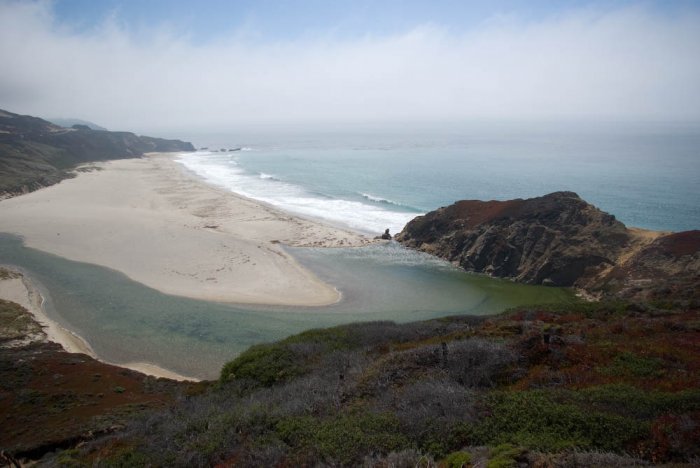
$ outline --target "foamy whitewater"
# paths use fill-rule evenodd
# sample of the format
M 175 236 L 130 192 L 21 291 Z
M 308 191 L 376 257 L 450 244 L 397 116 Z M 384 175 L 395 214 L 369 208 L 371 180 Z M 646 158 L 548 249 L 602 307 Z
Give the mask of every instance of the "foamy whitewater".
M 338 224 L 375 235 L 388 228 L 396 234 L 415 216 L 464 199 L 497 200 L 534 197 L 561 190 L 574 191 L 587 201 L 612 214 L 629 226 L 666 231 L 697 230 L 700 226 L 700 129 L 699 125 L 663 124 L 489 124 L 481 123 L 428 128 L 372 129 L 343 128 L 339 131 L 295 130 L 240 131 L 229 134 L 183 136 L 199 145 L 220 148 L 242 148 L 237 151 L 201 151 L 181 155 L 180 162 L 207 181 L 245 196 L 265 202 L 289 212 Z
M 407 207 L 403 211 L 391 210 L 392 206 L 400 209 L 401 205 L 386 199 L 363 193 L 357 194 L 367 202 L 336 198 L 329 194 L 314 192 L 302 186 L 285 181 L 274 175 L 263 172 L 251 172 L 241 167 L 239 154 L 204 151 L 199 151 L 193 154 L 187 154 L 177 160 L 187 168 L 208 182 L 227 189 L 249 198 L 264 202 L 291 213 L 344 226 L 370 234 L 383 232 L 387 227 L 393 233 L 399 233 L 406 223 L 421 213 Z M 254 150 L 250 148 L 243 148 L 241 152 Z

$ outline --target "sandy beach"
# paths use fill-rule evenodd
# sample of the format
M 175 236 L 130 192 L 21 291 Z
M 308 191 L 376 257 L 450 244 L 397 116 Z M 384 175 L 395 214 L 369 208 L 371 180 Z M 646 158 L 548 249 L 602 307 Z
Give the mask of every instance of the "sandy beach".
M 0 265 L 0 270 L 12 273 L 9 277 L 0 277 L 0 298 L 19 304 L 30 312 L 43 331 L 43 336 L 27 336 L 28 341 L 45 340 L 57 343 L 70 353 L 82 353 L 107 363 L 116 365 L 138 371 L 148 375 L 182 381 L 197 381 L 198 379 L 173 372 L 153 364 L 140 362 L 122 363 L 115 363 L 99 359 L 87 342 L 48 317 L 43 307 L 44 299 L 39 291 L 26 275 L 10 267 Z
M 326 284 L 300 265 L 283 249 L 283 245 L 336 247 L 365 245 L 369 239 L 353 232 L 292 216 L 271 207 L 206 184 L 173 160 L 173 154 L 151 154 L 143 158 L 111 161 L 92 165 L 97 169 L 79 173 L 76 178 L 24 195 L 0 201 L 0 231 L 21 235 L 27 246 L 74 260 L 112 268 L 143 284 L 168 294 L 221 302 L 280 305 L 317 306 L 330 304 L 339 300 L 340 294 L 332 285 Z

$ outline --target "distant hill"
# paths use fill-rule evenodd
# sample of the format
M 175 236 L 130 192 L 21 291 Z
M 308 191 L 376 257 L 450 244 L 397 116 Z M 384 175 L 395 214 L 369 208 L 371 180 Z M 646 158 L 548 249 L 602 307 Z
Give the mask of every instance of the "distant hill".
M 50 118 L 45 120 L 49 121 L 49 122 L 62 127 L 70 128 L 76 125 L 82 125 L 88 127 L 93 130 L 98 130 L 107 131 L 108 129 L 98 125 L 92 122 L 80 119 L 70 118 Z
M 0 198 L 28 192 L 53 184 L 67 177 L 72 177 L 72 171 L 77 165 L 89 162 L 138 157 L 148 152 L 194 151 L 192 144 L 188 142 L 135 135 L 130 132 L 115 132 L 103 130 L 94 130 L 84 124 L 75 124 L 69 129 L 36 117 L 16 114 L 0 109 Z

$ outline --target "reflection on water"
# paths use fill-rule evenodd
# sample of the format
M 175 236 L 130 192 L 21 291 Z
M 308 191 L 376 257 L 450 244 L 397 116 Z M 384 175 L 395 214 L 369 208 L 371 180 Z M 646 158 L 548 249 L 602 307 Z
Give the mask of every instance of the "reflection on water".
M 465 273 L 448 264 L 420 253 L 412 252 L 394 243 L 353 249 L 324 249 L 292 248 L 288 249 L 301 263 L 332 284 L 337 285 L 343 294 L 343 301 L 332 306 L 315 308 L 244 306 L 201 301 L 166 295 L 131 280 L 119 272 L 90 264 L 75 262 L 23 246 L 20 238 L 0 233 L 0 262 L 21 267 L 38 282 L 47 298 L 47 314 L 67 328 L 84 337 L 100 357 L 112 362 L 150 362 L 183 374 L 204 378 L 216 378 L 223 363 L 253 344 L 275 340 L 310 328 L 323 327 L 356 321 L 389 320 L 404 322 L 457 314 L 490 314 L 517 305 L 573 300 L 568 290 L 522 285 Z

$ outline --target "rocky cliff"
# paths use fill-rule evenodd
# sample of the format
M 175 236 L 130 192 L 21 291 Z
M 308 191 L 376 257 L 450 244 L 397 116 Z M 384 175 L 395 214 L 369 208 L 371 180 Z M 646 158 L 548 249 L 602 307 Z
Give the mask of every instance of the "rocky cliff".
M 692 297 L 698 295 L 700 265 L 700 240 L 696 231 L 668 235 L 627 228 L 613 216 L 586 202 L 573 192 L 556 192 L 542 197 L 504 201 L 464 200 L 413 219 L 395 239 L 409 247 L 433 254 L 457 264 L 466 270 L 512 279 L 526 283 L 578 287 L 597 294 L 623 294 L 631 298 L 648 293 L 653 283 L 655 290 L 678 291 L 669 284 L 683 285 L 683 290 Z
M 112 159 L 138 157 L 147 152 L 193 151 L 194 147 L 189 143 L 178 140 L 167 140 L 158 138 L 139 136 L 129 132 L 113 132 L 101 130 L 93 130 L 84 125 L 76 125 L 71 128 L 65 128 L 36 117 L 20 115 L 0 110 L 0 197 L 34 190 L 43 186 L 50 185 L 70 176 L 70 169 L 82 163 Z

